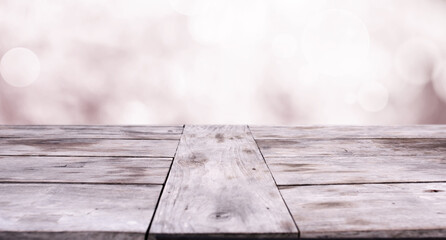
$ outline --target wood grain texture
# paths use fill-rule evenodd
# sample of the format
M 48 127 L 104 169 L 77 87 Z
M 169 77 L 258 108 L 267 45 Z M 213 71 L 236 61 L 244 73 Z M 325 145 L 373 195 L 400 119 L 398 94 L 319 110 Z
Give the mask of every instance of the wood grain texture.
M 409 238 L 432 237 L 446 237 L 446 183 L 428 184 L 375 184 L 353 185 L 305 186 L 282 187 L 281 192 L 298 225 L 302 238 Z
M 132 140 L 110 139 L 87 139 L 67 138 L 57 139 L 35 138 L 2 138 L 0 141 L 0 155 L 5 156 L 15 156 L 19 155 L 36 156 L 109 156 L 132 157 L 173 157 L 178 144 L 178 140 Z
M 350 156 L 340 157 L 324 156 L 302 157 L 278 158 L 265 158 L 278 186 L 279 185 L 327 184 L 351 183 L 412 182 L 446 181 L 446 154 L 438 156 L 380 156 L 358 157 Z
M 64 239 L 56 233 L 61 232 L 69 232 L 65 239 L 69 236 L 87 235 L 87 238 L 96 236 L 100 239 L 107 239 L 114 234 L 119 235 L 117 239 L 128 239 L 134 237 L 143 238 L 152 215 L 162 186 L 152 185 L 148 186 L 144 185 L 136 186 L 132 185 L 94 185 L 88 184 L 84 185 L 72 184 L 0 184 L 0 238 L 5 238 L 12 235 L 48 236 L 48 233 Z
M 318 139 L 347 138 L 446 138 L 446 125 L 414 125 L 410 126 L 296 126 L 292 127 L 282 126 L 249 126 L 255 139 L 310 139 L 314 138 Z
M 71 183 L 108 183 L 133 184 L 137 183 L 150 184 L 163 184 L 165 180 L 171 164 L 171 159 L 167 158 L 134 158 L 112 157 L 46 157 L 0 156 L 0 182 L 48 182 Z
M 43 138 L 47 139 L 58 138 L 58 139 L 65 138 L 71 139 L 72 138 L 84 138 L 129 139 L 177 140 L 179 140 L 183 126 L 112 126 L 96 125 L 98 126 L 86 125 L 0 125 L 0 138 Z
M 196 236 L 219 234 L 225 234 L 229 237 L 235 234 L 245 234 L 250 237 L 257 236 L 267 236 L 297 237 L 297 229 L 283 201 L 267 167 L 247 127 L 243 126 L 186 126 L 170 173 L 151 226 L 150 234 L 155 237 L 167 234 L 176 235 L 181 234 L 184 238 L 189 235 Z
M 412 139 L 398 138 L 390 139 L 298 139 L 290 140 L 268 139 L 258 139 L 256 140 L 265 158 L 278 157 L 316 156 L 328 156 L 332 157 L 345 156 L 443 156 L 446 151 L 446 139 L 441 138 L 437 139 L 423 138 L 425 139 L 417 138 Z
M 121 232 L 110 232 L 112 231 L 105 232 L 93 231 L 89 232 L 85 231 L 81 232 L 76 232 L 72 231 L 70 232 L 0 232 L 0 239 L 3 240 L 17 239 L 24 240 L 74 240 L 99 239 L 110 240 L 108 239 L 117 240 L 143 240 L 145 236 L 141 233 Z

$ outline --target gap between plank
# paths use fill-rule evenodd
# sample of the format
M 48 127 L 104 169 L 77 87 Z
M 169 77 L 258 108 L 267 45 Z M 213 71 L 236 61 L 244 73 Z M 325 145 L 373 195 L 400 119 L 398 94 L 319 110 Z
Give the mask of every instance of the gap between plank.
M 48 184 L 73 185 L 79 185 L 77 184 L 84 185 L 136 185 L 157 186 L 162 185 L 164 184 L 156 183 L 126 183 L 122 182 L 120 183 L 100 182 L 62 182 L 56 181 L 52 182 L 46 181 L 28 181 L 24 182 L 20 181 L 0 181 L 0 184 L 41 184 L 43 185 Z
M 256 145 L 267 168 L 279 192 L 280 196 L 286 207 L 288 212 L 293 220 L 294 223 L 298 231 L 297 232 L 298 238 L 300 238 L 300 234 L 301 232 L 288 206 L 281 193 L 273 174 L 272 173 L 270 168 L 257 142 L 253 135 L 249 125 L 247 125 L 248 131 L 249 129 L 250 134 Z
M 1 154 L 0 153 L 0 157 L 46 157 L 50 158 L 57 157 L 68 157 L 87 158 L 103 158 L 101 157 L 108 158 L 152 158 L 173 159 L 173 157 L 159 156 L 140 156 L 120 155 L 107 156 L 97 155 L 43 155 L 41 154 L 21 155 Z
M 435 183 L 446 183 L 446 181 L 410 181 L 406 182 L 367 182 L 347 183 L 331 183 L 311 184 L 290 184 L 276 185 L 280 188 L 278 189 L 285 189 L 289 187 L 309 186 L 321 186 L 340 185 L 364 185 L 383 184 L 416 184 Z
M 446 140 L 446 138 L 442 137 L 441 138 L 429 137 L 328 137 L 324 138 L 320 137 L 313 137 L 293 138 L 291 137 L 287 138 L 267 137 L 262 137 L 258 138 L 254 138 L 257 140 L 268 140 L 287 141 L 291 142 L 295 141 L 316 140 L 322 140 L 320 141 L 327 140 L 399 140 L 406 140 L 410 139 L 423 140 Z
M 124 138 L 126 137 L 120 138 L 113 138 L 101 137 L 89 138 L 83 137 L 79 138 L 75 137 L 50 137 L 45 139 L 56 140 L 65 140 L 72 139 L 91 140 L 91 139 L 98 140 L 132 140 L 145 141 L 143 140 L 151 141 L 155 141 L 153 140 L 160 141 L 170 141 L 177 140 L 177 138 L 165 138 L 161 139 L 157 138 Z M 41 138 L 35 137 L 10 137 L 0 136 L 0 139 L 13 140 L 17 139 L 18 140 L 39 139 Z M 182 135 L 176 134 L 170 134 L 173 136 L 180 136 Z
M 172 168 L 173 162 L 175 161 L 175 157 L 177 153 L 181 138 L 184 132 L 185 126 L 184 124 L 182 127 L 181 135 L 180 133 L 180 139 L 178 139 L 178 143 L 173 157 L 163 184 L 157 201 L 151 218 L 144 237 L 144 240 L 148 240 L 149 238 L 149 234 L 151 226 L 153 221 L 161 199 L 162 194 L 163 194 L 166 183 Z

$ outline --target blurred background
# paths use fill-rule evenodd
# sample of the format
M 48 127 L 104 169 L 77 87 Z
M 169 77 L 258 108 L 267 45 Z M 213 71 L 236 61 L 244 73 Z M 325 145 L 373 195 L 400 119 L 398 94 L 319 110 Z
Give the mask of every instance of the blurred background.
M 264 124 L 287 125 L 310 124 L 446 124 L 446 0 L 307 0 L 20 0 L 0 0 L 0 124 L 205 124 Z

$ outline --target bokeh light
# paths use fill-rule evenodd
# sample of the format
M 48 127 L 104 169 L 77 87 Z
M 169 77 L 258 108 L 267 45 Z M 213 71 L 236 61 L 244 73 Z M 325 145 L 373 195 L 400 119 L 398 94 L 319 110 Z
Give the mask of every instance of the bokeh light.
M 134 101 L 130 101 L 124 105 L 123 109 L 122 107 L 123 112 L 121 116 L 123 124 L 138 125 L 143 124 L 149 121 L 150 119 L 150 115 L 147 106 L 143 103 L 139 101 L 135 100 Z
M 203 14 L 209 7 L 213 1 L 214 0 L 169 0 L 169 2 L 173 9 L 179 13 L 182 14 L 190 16 L 201 14 Z
M 274 55 L 279 58 L 289 58 L 294 56 L 296 52 L 297 48 L 297 42 L 296 38 L 291 35 L 287 34 L 281 34 L 277 36 L 272 40 L 272 50 Z
M 432 77 L 435 66 L 440 59 L 439 53 L 439 49 L 433 42 L 426 39 L 418 38 L 410 39 L 403 43 L 398 49 L 395 56 L 395 65 L 398 76 L 408 83 L 416 85 L 423 85 L 430 81 Z
M 3 56 L 0 63 L 0 71 L 3 78 L 6 82 L 12 86 L 19 87 L 23 87 L 27 86 L 31 84 L 38 78 L 40 71 L 40 63 L 38 57 L 30 50 L 26 48 L 18 47 L 8 50 Z
M 310 19 L 303 33 L 302 42 L 302 49 L 308 62 L 324 74 L 337 76 L 355 73 L 367 60 L 369 48 L 369 35 L 366 27 L 361 19 L 349 11 L 337 9 L 331 9 L 318 14 Z
M 365 111 L 372 112 L 376 112 L 380 111 L 385 108 L 388 102 L 389 94 L 387 88 L 381 84 L 377 82 L 371 81 L 373 82 L 367 82 L 362 85 L 359 90 L 357 98 L 360 105 Z
M 6 0 L 0 2 L 0 58 L 0 124 L 227 124 L 291 125 L 304 124 L 424 124 L 446 123 L 446 32 L 443 27 L 446 20 L 446 2 L 436 0 L 385 0 L 167 0 L 30 0 L 24 1 Z M 18 55 L 11 50 L 19 46 L 21 50 Z
M 209 45 L 218 45 L 226 47 L 243 46 L 243 47 L 257 45 L 264 40 L 268 23 L 267 19 L 268 9 L 268 3 L 264 0 L 250 0 L 236 1 L 232 0 L 222 1 L 218 1 L 210 0 L 205 11 L 190 17 L 188 24 L 189 31 L 194 40 L 202 44 Z

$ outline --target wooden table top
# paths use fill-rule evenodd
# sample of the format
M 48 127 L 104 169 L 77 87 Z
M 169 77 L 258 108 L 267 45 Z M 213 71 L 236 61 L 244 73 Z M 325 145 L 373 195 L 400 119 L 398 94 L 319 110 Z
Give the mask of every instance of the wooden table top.
M 214 125 L 158 126 L 69 126 L 23 125 L 19 126 L 0 126 L 0 239 L 251 239 L 346 238 L 446 238 L 446 125 L 384 126 L 307 126 L 293 127 Z

